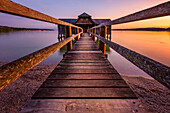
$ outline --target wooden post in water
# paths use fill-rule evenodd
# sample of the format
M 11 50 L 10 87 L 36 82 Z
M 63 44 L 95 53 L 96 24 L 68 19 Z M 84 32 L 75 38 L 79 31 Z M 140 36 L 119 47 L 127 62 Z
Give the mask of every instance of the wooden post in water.
M 66 26 L 66 34 L 65 32 L 66 38 L 68 37 L 71 37 L 72 35 L 72 30 L 71 26 Z M 72 50 L 72 41 L 71 41 L 67 43 L 67 51 Z
M 93 31 L 93 33 L 96 34 L 96 28 L 94 28 Z M 94 42 L 95 40 L 95 36 L 93 34 L 92 40 L 93 39 Z
M 60 36 L 61 30 L 60 32 L 61 28 L 60 30 L 60 25 L 58 25 L 58 39 L 60 42 Z
M 82 37 L 83 35 L 83 33 L 79 35 Z M 81 31 L 82 32 L 84 32 L 82 28 Z
M 79 28 L 76 28 L 76 34 L 80 33 L 79 32 Z M 78 41 L 79 40 L 79 36 L 77 36 L 76 41 Z
M 100 30 L 100 36 L 104 37 L 106 39 L 107 30 L 107 26 L 102 26 Z M 103 53 L 104 55 L 106 51 L 106 44 L 104 43 L 100 40 L 99 43 L 99 48 Z
M 60 40 L 62 40 L 62 35 L 63 33 L 62 28 L 63 26 L 61 24 L 60 29 Z

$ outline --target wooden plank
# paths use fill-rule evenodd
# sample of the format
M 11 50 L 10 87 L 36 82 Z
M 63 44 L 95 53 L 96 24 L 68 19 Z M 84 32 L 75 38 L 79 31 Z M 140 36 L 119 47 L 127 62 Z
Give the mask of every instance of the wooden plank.
M 85 48 L 81 47 L 76 48 L 78 47 L 73 47 L 73 49 L 97 49 L 97 52 L 99 50 L 98 47 L 89 47 Z
M 80 55 L 75 55 L 65 54 L 64 59 L 102 59 L 100 58 L 106 59 L 106 58 L 103 54 L 102 56 L 100 55 L 97 56 L 96 54 L 96 56 L 92 55 L 88 55 L 84 56 L 86 55 L 82 55 L 78 54 Z M 76 56 L 78 57 L 75 57 Z
M 72 97 L 77 98 L 86 98 L 84 97 L 89 98 L 89 97 L 96 98 L 96 97 L 103 98 L 128 98 L 128 99 L 132 98 L 136 98 L 135 94 L 132 92 L 130 88 L 39 88 L 37 92 L 36 92 L 32 98 L 33 99 L 37 99 L 39 98 L 46 99 L 69 98 L 69 97 L 72 98 Z
M 73 46 L 73 51 L 77 51 L 75 50 L 79 51 L 83 50 L 81 51 L 95 51 L 93 50 L 97 51 L 100 50 L 96 47 L 97 48 L 92 47 L 94 48 L 87 48 L 89 47 L 85 48 L 81 47 L 82 48 L 74 48 Z
M 111 65 L 107 66 L 108 65 L 104 66 L 92 66 L 94 65 L 90 66 L 85 66 L 87 65 L 83 66 L 63 66 L 59 65 L 55 68 L 58 69 L 113 69 L 113 67 Z
M 82 54 L 82 56 L 86 55 L 84 56 L 95 56 L 93 57 L 98 56 L 105 56 L 101 53 L 70 53 L 65 55 L 73 55 L 78 56 L 76 55 L 81 56 Z
M 73 45 L 76 47 L 96 47 L 96 45 Z
M 91 63 L 84 62 L 82 63 L 77 63 L 79 62 L 75 63 L 66 63 L 60 62 L 59 65 L 72 66 L 72 65 L 75 66 L 75 65 L 80 66 L 86 66 L 84 65 L 90 66 L 88 65 L 92 66 L 91 65 L 96 66 L 100 65 L 99 66 L 105 65 L 109 66 L 107 65 L 110 65 L 110 63 L 97 63 L 99 62 Z
M 82 57 L 87 58 L 85 57 L 90 58 L 88 57 L 93 58 L 101 58 L 106 57 L 104 55 L 99 53 L 99 54 L 88 53 L 84 54 L 86 53 L 78 53 L 80 54 L 72 53 L 68 53 L 70 54 L 65 54 L 65 57 L 72 57 L 76 59 L 77 58 Z
M 89 41 L 90 42 L 84 41 L 80 41 L 78 42 L 77 42 L 73 45 L 86 45 L 91 44 L 89 45 L 94 45 L 96 43 Z
M 84 73 L 82 74 L 91 73 L 96 73 L 94 74 L 101 73 L 118 73 L 116 70 L 112 69 L 107 69 L 103 70 L 95 69 L 97 70 L 93 69 L 73 69 L 67 70 L 69 69 L 65 70 L 63 70 L 59 69 L 61 70 L 56 69 L 52 72 L 55 73 Z
M 57 74 L 51 73 L 51 75 L 46 79 L 122 79 L 120 75 L 118 74 L 72 74 L 64 73 L 66 74 L 62 73 L 63 74 Z
M 105 60 L 108 58 L 104 57 L 98 57 L 100 58 L 92 57 L 79 57 L 81 58 L 77 57 L 76 58 L 72 57 L 66 57 L 66 56 L 62 59 L 65 60 L 100 60 L 101 58 Z
M 81 88 L 98 88 L 98 87 L 102 88 L 106 88 L 110 87 L 114 88 L 117 87 L 121 87 L 119 88 L 124 87 L 122 88 L 127 87 L 127 88 L 129 87 L 122 78 L 122 80 L 116 80 L 118 79 L 114 80 L 110 79 L 111 80 L 92 80 L 94 79 L 89 80 L 85 80 L 81 79 L 77 80 L 49 80 L 49 79 L 45 81 L 41 87 L 42 89 L 42 87 L 45 88 L 58 88 L 67 87 L 78 88 L 76 87 Z
M 93 59 L 89 60 L 85 59 L 80 60 L 68 59 L 64 59 L 60 62 L 69 63 L 77 63 L 75 62 L 80 63 L 84 63 L 82 62 L 91 63 L 97 63 L 95 62 L 100 63 L 108 63 L 110 62 L 104 59 L 97 60 L 99 59 L 96 60 L 96 59 L 91 60 Z
M 102 53 L 102 52 L 98 50 L 99 51 L 70 51 L 67 53 L 85 53 L 83 54 L 90 53 L 98 53 L 96 54 L 101 53 Z
M 59 113 L 132 113 L 136 111 L 138 111 L 138 113 L 148 113 L 142 109 L 144 108 L 139 107 L 138 100 L 134 99 L 106 99 L 84 99 L 45 99 L 33 99 L 29 101 L 27 107 L 20 111 L 20 113 Z

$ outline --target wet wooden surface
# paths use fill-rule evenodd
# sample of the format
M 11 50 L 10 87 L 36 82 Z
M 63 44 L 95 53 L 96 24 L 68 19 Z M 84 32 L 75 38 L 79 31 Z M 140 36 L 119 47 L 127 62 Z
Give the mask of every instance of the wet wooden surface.
M 127 100 L 132 99 L 138 99 L 126 83 L 121 77 L 119 74 L 110 63 L 105 56 L 97 47 L 95 43 L 96 42 L 93 42 L 92 38 L 87 35 L 89 34 L 83 34 L 83 38 L 82 36 L 75 44 L 72 51 L 68 51 L 68 53 L 64 56 L 62 60 L 56 67 L 51 74 L 33 96 L 31 100 L 31 103 L 37 102 L 38 99 L 39 101 L 53 99 L 53 100 L 66 99 L 119 99 L 123 100 L 123 99 Z M 29 103 L 28 106 L 21 112 L 24 112 L 29 109 L 30 110 Z M 42 106 L 38 106 L 39 109 Z M 35 105 L 34 108 L 35 110 Z

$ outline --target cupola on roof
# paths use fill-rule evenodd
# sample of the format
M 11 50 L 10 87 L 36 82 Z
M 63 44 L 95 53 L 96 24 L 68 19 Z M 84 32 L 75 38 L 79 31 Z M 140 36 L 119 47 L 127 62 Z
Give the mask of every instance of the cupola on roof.
M 83 13 L 77 17 L 92 17 L 90 15 L 84 12 L 85 13 Z

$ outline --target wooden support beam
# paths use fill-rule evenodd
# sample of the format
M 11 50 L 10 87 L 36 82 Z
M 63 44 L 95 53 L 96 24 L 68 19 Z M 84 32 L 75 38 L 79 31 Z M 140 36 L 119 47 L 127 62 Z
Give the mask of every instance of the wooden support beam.
M 60 25 L 58 25 L 58 40 L 60 37 L 60 33 L 61 33 L 60 29 Z
M 96 29 L 97 28 L 93 29 L 93 33 L 96 34 Z M 93 35 L 92 34 L 93 38 L 92 36 L 93 41 L 95 41 L 95 36 Z
M 70 37 L 72 36 L 72 30 L 71 26 L 66 26 L 66 34 L 65 34 L 67 39 L 67 37 Z M 71 41 L 67 43 L 67 51 L 72 50 L 72 41 Z
M 81 32 L 83 32 L 83 29 L 81 29 Z M 83 34 L 79 35 L 82 37 Z
M 106 39 L 107 30 L 107 26 L 102 26 L 100 30 L 100 36 L 105 38 Z M 106 44 L 104 43 L 100 40 L 99 43 L 99 48 L 103 53 L 104 54 L 105 54 L 106 48 Z
M 80 33 L 79 32 L 79 28 L 76 28 L 76 34 Z M 79 40 L 79 36 L 77 36 L 76 41 L 78 41 Z

